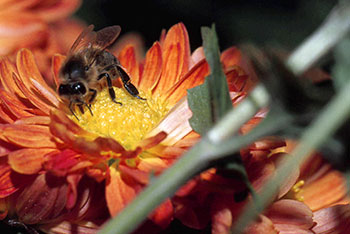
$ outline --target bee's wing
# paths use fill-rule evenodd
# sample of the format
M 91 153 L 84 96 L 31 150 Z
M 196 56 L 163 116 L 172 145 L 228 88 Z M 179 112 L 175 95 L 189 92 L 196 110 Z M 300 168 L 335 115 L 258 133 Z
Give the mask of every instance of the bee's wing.
M 96 38 L 94 42 L 94 45 L 98 46 L 101 50 L 103 50 L 112 45 L 120 34 L 121 28 L 119 25 L 114 25 L 116 26 L 110 26 L 102 29 L 98 31 L 97 32 Z
M 69 54 L 71 54 L 83 47 L 89 46 L 93 45 L 97 37 L 96 32 L 93 32 L 94 26 L 95 25 L 89 25 L 87 28 L 82 31 L 82 32 L 75 41 L 72 46 L 69 52 Z M 90 45 L 89 44 L 90 42 Z

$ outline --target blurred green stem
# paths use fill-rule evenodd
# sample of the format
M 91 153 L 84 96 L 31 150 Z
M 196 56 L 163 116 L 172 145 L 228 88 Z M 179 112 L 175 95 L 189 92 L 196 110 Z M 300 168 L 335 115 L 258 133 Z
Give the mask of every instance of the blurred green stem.
M 295 50 L 288 60 L 287 65 L 292 72 L 296 75 L 300 75 L 312 66 L 317 61 L 334 47 L 337 42 L 347 34 L 350 28 L 350 1 L 343 1 L 334 8 L 325 21 L 319 28 L 319 29 Z

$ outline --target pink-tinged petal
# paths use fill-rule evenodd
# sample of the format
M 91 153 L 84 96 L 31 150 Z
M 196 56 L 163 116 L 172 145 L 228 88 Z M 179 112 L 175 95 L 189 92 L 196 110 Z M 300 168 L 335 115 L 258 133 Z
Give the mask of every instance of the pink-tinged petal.
M 203 47 L 199 47 L 192 53 L 191 58 L 192 65 L 191 63 L 190 69 L 192 69 L 192 67 L 202 60 L 205 59 L 205 56 Z
M 33 116 L 31 117 L 24 117 L 15 121 L 15 124 L 34 125 L 43 125 L 47 126 L 49 125 L 51 121 L 49 117 L 47 116 Z
M 64 208 L 66 203 L 67 190 L 67 186 L 62 179 L 45 174 L 40 174 L 42 175 L 37 176 L 34 182 L 27 186 L 19 195 L 16 200 L 15 210 L 17 214 L 20 221 L 27 224 L 35 224 L 39 222 L 45 222 L 46 219 L 50 220 L 57 217 Z
M 24 98 L 25 97 L 18 87 L 14 79 L 13 78 L 13 73 L 17 73 L 15 66 L 10 62 L 8 58 L 3 57 L 1 58 L 0 59 L 0 79 L 2 87 L 11 94 L 17 94 L 22 98 Z
M 30 50 L 26 49 L 22 49 L 18 52 L 16 62 L 19 74 L 23 81 L 23 83 L 29 91 L 32 88 L 36 89 L 45 98 L 56 106 L 58 105 L 58 97 L 57 93 L 52 90 L 47 84 L 41 75 L 34 58 L 34 56 Z M 35 80 L 35 83 L 32 81 Z
M 72 175 L 68 175 L 67 177 L 67 181 L 69 185 L 68 190 L 67 199 L 66 208 L 69 209 L 73 208 L 77 201 L 78 193 L 78 184 L 80 181 L 82 177 L 82 175 L 80 174 L 74 174 Z
M 161 144 L 169 146 L 176 143 L 190 132 L 193 131 L 188 121 L 191 118 L 192 114 L 188 106 L 187 99 L 183 98 L 175 105 L 157 126 L 153 130 L 148 133 L 147 137 L 156 135 L 160 132 L 166 132 L 168 135 L 166 139 Z
M 169 106 L 172 106 L 178 102 L 179 100 L 187 95 L 187 90 L 199 85 L 203 83 L 204 82 L 204 78 L 209 74 L 209 67 L 206 61 L 204 60 L 203 60 L 198 63 L 180 80 L 168 90 L 165 94 L 164 99 L 167 100 Z
M 276 202 L 271 205 L 265 213 L 265 214 L 274 224 L 277 230 L 281 231 L 281 233 L 290 233 L 286 231 L 295 230 L 295 233 L 303 233 L 300 231 L 305 231 L 305 233 L 312 233 L 310 230 L 315 224 L 312 218 L 313 214 L 309 207 L 304 204 L 304 203 L 294 200 L 287 199 L 283 199 Z
M 59 124 L 64 126 L 66 129 L 75 134 L 82 135 L 89 135 L 89 133 L 81 128 L 80 126 L 73 121 L 63 112 L 57 109 L 53 109 L 52 111 L 51 109 L 50 115 L 51 123 Z
M 36 80 L 31 78 L 30 80 L 37 91 L 42 95 L 56 107 L 58 107 L 59 104 L 59 100 L 57 94 L 53 92 L 52 92 L 51 88 L 50 90 L 47 89 L 40 83 Z
M 58 224 L 52 224 L 52 223 L 40 225 L 39 229 L 46 233 L 65 234 L 72 233 L 72 230 L 74 230 L 74 233 L 79 234 L 97 234 L 100 229 L 100 227 L 92 222 L 80 221 L 82 222 L 77 223 L 73 223 L 69 221 L 64 221 Z
M 106 187 L 106 198 L 107 204 L 109 211 L 112 216 L 116 216 L 136 195 L 136 193 L 133 187 L 124 182 L 121 176 L 121 173 L 114 168 L 115 167 L 110 167 L 110 178 L 107 182 Z
M 304 203 L 309 206 L 313 210 L 318 210 L 341 201 L 345 198 L 346 192 L 346 187 L 345 180 L 341 173 L 335 170 L 331 170 L 321 177 L 314 181 L 309 184 L 306 184 L 303 188 L 301 194 L 304 198 Z
M 168 199 L 155 209 L 156 210 L 151 213 L 149 217 L 151 220 L 159 226 L 163 228 L 165 228 L 169 225 L 173 218 L 173 206 L 170 200 L 171 199 Z
M 316 222 L 316 226 L 311 230 L 315 232 L 313 233 L 322 234 L 342 234 L 349 233 L 350 231 L 350 205 L 337 205 L 328 208 L 322 209 L 314 213 L 314 221 Z
M 171 87 L 189 70 L 190 60 L 190 52 L 188 34 L 185 26 L 181 23 L 175 25 L 169 30 L 163 43 L 162 48 L 163 53 L 162 56 L 163 60 L 161 77 L 158 84 L 154 90 L 154 94 L 161 94 L 165 93 Z
M 246 234 L 281 234 L 280 232 L 276 230 L 272 222 L 266 217 L 262 215 L 260 215 L 258 219 L 251 224 L 245 229 L 243 233 Z
M 51 70 L 53 76 L 56 87 L 58 87 L 60 83 L 59 72 L 61 67 L 63 63 L 66 58 L 67 57 L 59 54 L 56 54 L 52 57 Z
M 229 234 L 232 224 L 232 215 L 230 209 L 226 208 L 215 213 L 215 215 L 213 216 L 212 233 L 215 234 Z
M 34 174 L 38 172 L 42 169 L 42 165 L 45 160 L 45 155 L 52 152 L 57 151 L 54 149 L 37 149 L 23 148 L 25 149 L 20 149 L 9 153 L 8 158 L 8 162 L 12 169 L 17 172 L 23 174 Z
M 134 84 L 138 84 L 139 82 L 139 71 L 138 62 L 137 62 L 134 48 L 132 45 L 128 45 L 121 51 L 118 57 L 119 60 L 122 66 L 125 68 L 129 75 L 132 83 Z
M 167 136 L 167 135 L 164 131 L 160 132 L 154 136 L 146 138 L 139 143 L 139 145 L 143 150 L 151 148 L 157 145 L 164 140 Z
M 158 83 L 162 69 L 162 53 L 160 45 L 158 42 L 155 42 L 151 48 L 150 48 L 146 54 L 145 63 L 142 75 L 142 77 L 139 84 L 140 89 L 145 90 L 149 90 L 147 89 L 153 90 Z
M 31 148 L 55 148 L 57 147 L 54 141 L 52 141 L 52 137 L 47 126 L 25 125 L 15 124 L 17 125 L 0 125 L 0 129 L 2 133 L 0 136 L 0 140 L 1 139 L 5 141 L 10 142 L 19 146 Z
M 242 58 L 241 53 L 236 47 L 231 47 L 222 52 L 221 57 L 221 61 L 224 67 L 224 69 L 226 69 L 230 67 L 239 65 Z

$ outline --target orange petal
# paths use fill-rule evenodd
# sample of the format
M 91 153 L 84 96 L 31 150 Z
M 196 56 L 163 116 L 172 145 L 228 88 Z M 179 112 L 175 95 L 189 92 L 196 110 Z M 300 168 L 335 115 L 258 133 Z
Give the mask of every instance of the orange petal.
M 120 163 L 118 170 L 122 173 L 123 177 L 127 177 L 131 178 L 138 183 L 145 185 L 149 183 L 149 174 L 143 171 L 137 170 L 139 169 L 134 169 L 127 166 L 121 165 Z
M 239 65 L 242 58 L 241 56 L 241 52 L 235 47 L 231 47 L 222 52 L 221 57 L 220 59 L 224 67 L 224 69 L 226 69 L 230 67 Z
M 121 51 L 118 57 L 119 60 L 121 64 L 126 70 L 129 73 L 131 81 L 135 85 L 139 83 L 139 68 L 137 60 L 136 62 L 136 57 L 134 48 L 132 45 L 128 45 Z
M 28 108 L 24 105 L 16 98 L 12 95 L 3 90 L 0 90 L 0 98 L 2 101 L 6 106 L 11 113 L 18 118 L 22 118 L 31 117 L 34 116 L 28 112 L 29 108 Z
M 18 52 L 16 62 L 19 73 L 24 85 L 26 86 L 28 90 L 34 89 L 44 96 L 45 98 L 56 106 L 58 105 L 57 103 L 58 97 L 57 93 L 52 90 L 47 84 L 44 80 L 38 68 L 33 55 L 30 50 L 26 49 L 22 49 Z M 32 83 L 34 79 L 35 83 Z
M 110 167 L 110 178 L 106 185 L 106 199 L 108 208 L 111 215 L 114 216 L 118 214 L 135 196 L 136 194 L 135 190 L 132 187 L 125 183 L 121 177 L 121 173 L 114 168 L 115 167 Z
M 0 136 L 0 139 L 23 147 L 36 148 L 56 148 L 56 144 L 52 140 L 52 136 L 49 131 L 49 127 L 45 126 L 27 125 L 23 125 L 17 124 L 19 125 L 0 125 L 0 129 L 2 133 Z
M 173 206 L 170 200 L 171 199 L 168 199 L 164 202 L 153 211 L 150 215 L 150 219 L 155 223 L 160 226 L 160 227 L 165 228 L 169 225 L 172 220 L 173 216 Z
M 142 77 L 139 84 L 140 89 L 145 90 L 149 90 L 147 89 L 153 90 L 154 88 L 158 83 L 162 69 L 162 56 L 160 44 L 156 41 L 151 48 L 148 51 L 146 55 L 144 69 L 142 75 Z
M 336 205 L 338 206 L 333 206 L 328 208 L 322 209 L 314 213 L 314 221 L 318 224 L 311 230 L 315 232 L 313 233 L 324 234 L 334 234 L 349 233 L 350 231 L 350 206 L 348 205 Z
M 0 105 L 0 118 L 3 122 L 8 123 L 13 123 L 14 121 L 14 116 L 9 112 L 8 108 L 3 105 Z
M 1 59 L 0 57 L 0 77 L 1 83 L 4 89 L 10 93 L 13 94 L 17 93 L 20 97 L 24 98 L 25 97 L 18 87 L 14 79 L 12 74 L 14 73 L 16 74 L 17 72 L 15 66 L 10 62 L 8 58 L 6 58 L 2 57 Z
M 31 10 L 41 18 L 49 22 L 56 21 L 59 19 L 65 18 L 69 16 L 71 14 L 77 9 L 78 9 L 81 4 L 81 0 L 63 0 L 59 1 L 54 1 L 54 3 L 46 3 L 41 1 L 36 7 Z
M 10 176 L 11 174 L 11 167 L 7 164 L 5 160 L 7 160 L 1 158 L 0 168 L 0 198 L 3 198 L 8 196 L 13 193 L 19 189 L 19 187 L 15 186 Z
M 227 79 L 229 90 L 237 92 L 247 90 L 245 89 L 247 81 L 249 78 L 240 67 L 236 66 L 237 67 L 232 67 L 229 69 L 225 71 L 225 74 Z
M 346 187 L 344 178 L 340 172 L 334 170 L 330 170 L 330 171 L 321 177 L 314 181 L 309 184 L 306 184 L 303 188 L 301 194 L 304 198 L 304 203 L 308 205 L 312 210 L 318 210 L 328 206 L 344 199 L 346 192 Z
M 204 60 L 203 60 L 198 63 L 180 80 L 168 90 L 165 94 L 164 99 L 167 100 L 169 106 L 172 106 L 176 103 L 182 98 L 187 95 L 187 90 L 199 85 L 203 83 L 204 82 L 204 78 L 208 75 L 209 71 L 209 67 L 206 61 Z
M 162 56 L 163 60 L 162 69 L 162 73 L 159 82 L 154 91 L 155 94 L 163 94 L 171 87 L 188 71 L 190 63 L 190 51 L 189 40 L 187 31 L 185 27 L 182 23 L 179 23 L 170 28 L 163 43 L 162 48 L 163 53 Z
M 15 12 L 0 12 L 0 54 L 5 55 L 10 53 L 20 48 L 27 47 L 39 46 L 47 37 L 47 24 L 34 14 L 27 12 L 13 13 Z M 20 14 L 20 17 L 17 15 Z
M 60 83 L 59 75 L 59 71 L 63 63 L 66 58 L 67 57 L 59 54 L 55 54 L 52 58 L 51 69 L 54 79 L 54 80 L 56 87 L 58 87 Z
M 28 148 L 30 149 L 22 149 L 11 152 L 8 156 L 8 162 L 12 169 L 17 172 L 23 174 L 34 174 L 40 171 L 42 167 L 42 164 L 45 160 L 44 156 L 49 153 L 57 150 L 53 149 L 32 149 Z
M 21 91 L 29 101 L 32 104 L 45 114 L 49 115 L 48 114 L 49 112 L 52 107 L 53 106 L 50 106 L 39 98 L 36 94 L 32 93 L 25 85 L 22 80 L 17 77 L 17 76 L 13 74 L 13 77 Z
M 157 174 L 168 168 L 168 164 L 165 163 L 165 161 L 157 157 L 153 157 L 155 158 L 145 158 L 141 160 L 140 161 L 137 167 L 140 170 L 149 173 L 155 173 Z
M 70 169 L 74 166 L 79 162 L 80 154 L 74 151 L 69 149 L 66 149 L 60 152 L 58 151 L 53 151 L 45 157 L 47 158 L 44 166 L 46 170 L 52 172 L 54 175 L 59 176 L 66 176 Z

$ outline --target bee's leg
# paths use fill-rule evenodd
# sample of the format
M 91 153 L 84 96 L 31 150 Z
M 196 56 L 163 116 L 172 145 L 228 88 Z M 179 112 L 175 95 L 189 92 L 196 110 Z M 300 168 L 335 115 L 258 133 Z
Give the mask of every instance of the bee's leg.
M 98 80 L 99 80 L 105 77 L 107 81 L 108 89 L 110 96 L 113 102 L 117 103 L 118 104 L 122 105 L 122 103 L 118 102 L 115 100 L 116 96 L 115 97 L 115 92 L 112 85 L 112 81 L 108 73 L 101 73 L 103 74 L 99 75 Z
M 92 117 L 93 115 L 93 113 L 91 109 L 91 105 L 90 105 L 85 102 L 84 103 L 84 104 L 88 109 L 91 115 Z
M 89 90 L 92 94 L 92 95 L 89 100 L 89 105 L 91 108 L 91 103 L 93 102 L 97 95 L 97 90 L 93 89 L 90 88 Z
M 73 108 L 72 107 L 73 103 L 71 100 L 69 104 L 69 109 L 75 118 L 79 121 L 79 119 L 74 112 Z
M 82 114 L 84 114 L 84 111 L 83 104 L 79 104 L 77 105 Z
M 128 92 L 128 93 L 137 98 L 143 100 L 147 100 L 139 96 L 139 92 L 135 86 L 131 83 L 130 78 L 126 71 L 120 66 L 118 65 L 114 66 L 116 67 L 123 83 L 123 85 Z

